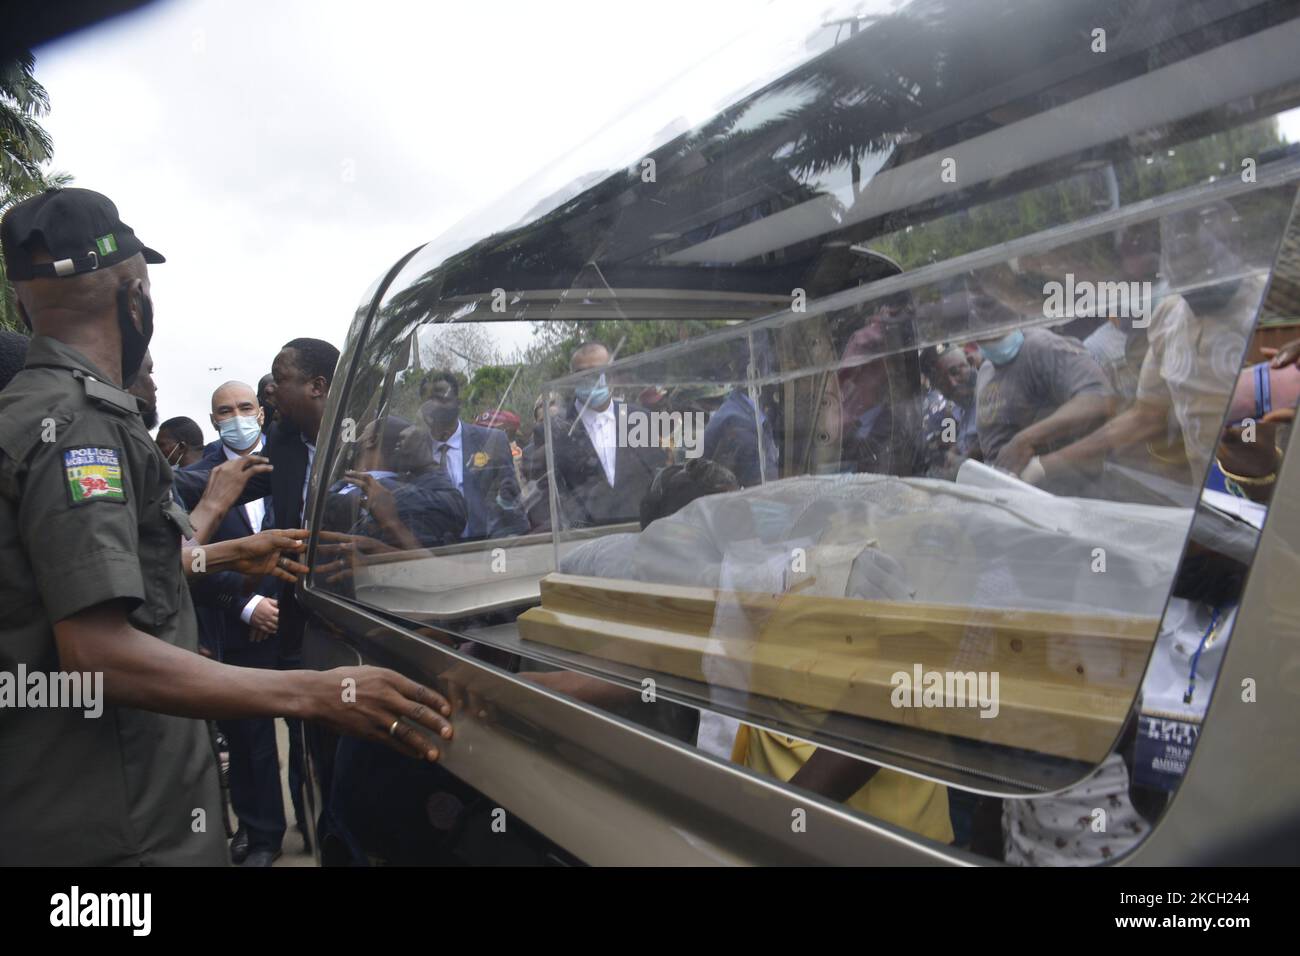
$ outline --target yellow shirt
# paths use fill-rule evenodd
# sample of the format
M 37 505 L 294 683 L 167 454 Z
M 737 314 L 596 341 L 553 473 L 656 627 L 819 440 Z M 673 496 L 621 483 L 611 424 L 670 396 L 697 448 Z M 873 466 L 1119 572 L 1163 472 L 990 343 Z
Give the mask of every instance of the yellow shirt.
M 866 784 L 846 801 L 847 805 L 865 815 L 888 822 L 943 844 L 950 844 L 953 839 L 946 787 L 895 771 L 880 769 Z M 815 745 L 742 724 L 737 735 L 732 761 L 786 782 L 790 780 L 816 750 Z

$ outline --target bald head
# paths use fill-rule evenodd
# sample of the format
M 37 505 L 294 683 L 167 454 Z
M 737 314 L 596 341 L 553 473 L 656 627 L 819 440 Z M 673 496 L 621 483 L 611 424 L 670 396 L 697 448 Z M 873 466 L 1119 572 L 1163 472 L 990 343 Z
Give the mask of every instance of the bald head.
M 231 380 L 218 387 L 214 392 L 212 398 L 212 414 L 218 414 L 228 408 L 237 410 L 240 406 L 257 408 L 256 392 L 247 384 L 239 381 Z
M 581 345 L 573 352 L 570 362 L 571 373 L 602 368 L 610 363 L 610 353 L 604 344 L 592 341 Z M 610 406 L 611 394 L 602 372 L 596 382 L 575 387 L 574 396 L 583 409 L 589 408 L 597 412 L 603 412 Z
M 609 364 L 610 356 L 607 348 L 600 342 L 589 342 L 578 347 L 572 354 L 570 362 L 570 371 L 575 372 L 595 367 L 599 367 Z
M 235 452 L 247 453 L 252 450 L 260 439 L 263 414 L 255 392 L 248 384 L 237 381 L 228 381 L 214 391 L 211 402 L 211 421 L 226 445 Z

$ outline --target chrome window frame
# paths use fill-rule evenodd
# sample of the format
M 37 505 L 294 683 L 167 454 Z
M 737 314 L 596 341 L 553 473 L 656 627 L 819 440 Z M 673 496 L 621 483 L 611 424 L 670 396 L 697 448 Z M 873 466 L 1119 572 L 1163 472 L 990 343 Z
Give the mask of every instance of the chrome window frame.
M 457 738 L 444 746 L 443 764 L 456 776 L 495 799 L 549 839 L 591 864 L 789 864 L 976 865 L 994 862 L 859 815 L 815 795 L 768 778 L 544 688 L 457 651 L 379 613 L 300 583 L 298 600 L 324 627 L 309 626 L 303 659 L 337 662 L 342 648 L 321 647 L 320 641 L 342 640 L 363 661 L 387 665 L 437 686 L 439 675 L 456 665 L 473 667 L 493 710 L 487 718 L 463 712 L 456 716 Z M 1300 597 L 1292 583 L 1300 577 L 1300 463 L 1287 456 L 1243 591 L 1238 618 L 1188 772 L 1146 840 L 1117 862 L 1124 864 L 1173 864 L 1203 861 L 1221 847 L 1284 821 L 1300 800 L 1300 777 L 1292 758 L 1300 749 L 1300 722 L 1283 690 L 1271 688 L 1261 702 L 1244 704 L 1237 690 L 1243 679 L 1296 672 L 1300 665 L 1285 638 L 1300 613 Z M 405 260 L 390 269 L 340 364 L 342 387 L 331 390 L 323 421 L 330 442 L 312 474 L 307 513 L 318 523 L 320 470 L 332 457 L 338 436 L 334 425 L 350 391 L 354 370 L 382 296 Z M 1296 179 L 1294 160 L 1262 172 L 1253 190 Z M 985 249 L 961 258 L 991 262 L 1008 251 Z M 1137 208 L 1101 217 L 1113 228 L 1112 220 L 1151 211 Z M 878 285 L 913 284 L 926 269 Z M 794 811 L 806 812 L 802 833 L 791 827 Z M 930 267 L 945 274 L 960 267 L 955 261 Z M 1202 201 L 1200 188 L 1174 204 Z M 1259 788 L 1254 777 L 1266 774 L 1272 788 Z M 600 808 L 598 813 L 574 813 L 574 807 Z M 1236 184 L 1220 184 L 1221 191 L 1242 191 Z M 448 639 L 455 634 L 430 626 Z M 1236 774 L 1219 768 L 1242 767 Z
M 457 713 L 457 737 L 443 747 L 446 768 L 579 858 L 594 864 L 795 864 L 970 865 L 994 861 L 930 841 L 655 733 L 475 659 L 380 613 L 300 582 L 298 600 L 311 615 L 303 658 L 337 662 L 345 644 L 364 661 L 390 666 L 437 686 L 439 675 L 458 665 L 474 668 L 493 709 L 488 717 Z M 1236 623 L 1187 773 L 1147 837 L 1118 865 L 1213 863 L 1217 854 L 1294 818 L 1300 799 L 1298 692 L 1300 658 L 1295 639 L 1300 597 L 1300 463 L 1284 457 L 1272 503 L 1243 587 Z M 344 406 L 380 303 L 415 250 L 393 266 L 378 285 L 359 332 L 350 336 L 322 421 L 330 439 L 311 476 L 307 512 L 319 526 L 321 472 L 335 455 L 337 415 Z M 1038 233 L 872 284 L 868 298 L 1009 258 L 1019 247 L 1044 241 Z M 1293 159 L 1259 169 L 1258 181 L 1191 188 L 1173 202 L 1185 205 L 1260 189 L 1295 178 L 1297 162 Z M 1057 230 L 1082 238 L 1174 207 L 1169 196 L 1159 196 Z M 860 290 L 850 290 L 819 302 L 826 312 L 861 298 Z M 1245 703 L 1239 689 L 1247 677 L 1260 685 L 1258 702 Z M 807 813 L 802 833 L 790 826 L 796 809 Z M 453 639 L 456 635 L 433 625 L 425 630 Z M 315 560 L 316 536 L 312 536 L 308 560 Z

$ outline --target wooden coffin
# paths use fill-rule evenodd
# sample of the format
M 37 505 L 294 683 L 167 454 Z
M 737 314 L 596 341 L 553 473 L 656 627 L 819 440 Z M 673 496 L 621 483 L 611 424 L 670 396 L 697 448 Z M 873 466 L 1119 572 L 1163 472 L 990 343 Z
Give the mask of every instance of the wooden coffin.
M 943 605 L 862 600 L 791 593 L 750 593 L 556 574 L 541 580 L 541 605 L 521 615 L 517 623 L 523 639 L 643 669 L 648 677 L 664 673 L 742 690 L 819 710 L 833 711 L 1091 762 L 1099 762 L 1109 751 L 1132 702 L 1158 628 L 1158 618 L 994 610 Z M 959 680 L 939 697 L 910 690 L 895 674 L 933 681 L 925 672 L 986 674 L 985 690 L 992 691 L 991 674 L 997 673 L 997 713 L 969 700 L 964 707 L 946 693 L 972 686 Z

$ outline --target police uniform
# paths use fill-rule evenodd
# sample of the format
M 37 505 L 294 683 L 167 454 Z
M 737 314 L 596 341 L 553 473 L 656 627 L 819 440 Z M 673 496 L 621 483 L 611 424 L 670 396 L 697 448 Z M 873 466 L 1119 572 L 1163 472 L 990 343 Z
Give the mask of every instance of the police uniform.
M 0 394 L 0 672 L 53 675 L 61 670 L 53 623 L 108 601 L 125 601 L 130 625 L 158 640 L 195 653 L 197 625 L 180 562 L 179 538 L 191 530 L 186 512 L 172 501 L 172 473 L 144 426 L 136 399 L 112 384 L 81 353 L 54 338 L 34 336 L 24 368 Z M 0 707 L 0 865 L 224 865 L 227 861 L 215 758 L 203 722 L 104 703 L 99 717 L 89 716 L 85 706 L 19 706 L 12 694 Z
M 127 600 L 130 625 L 172 645 L 196 652 L 198 629 L 180 563 L 179 539 L 189 528 L 188 516 L 171 499 L 171 471 L 143 425 L 135 398 L 113 386 L 78 352 L 55 339 L 36 336 L 30 346 L 26 366 L 0 396 L 0 671 L 52 674 L 60 669 L 52 624 L 110 599 Z M 106 705 L 98 718 L 72 707 L 0 707 L 0 864 L 225 864 L 225 849 L 216 768 L 206 729 L 201 721 Z

